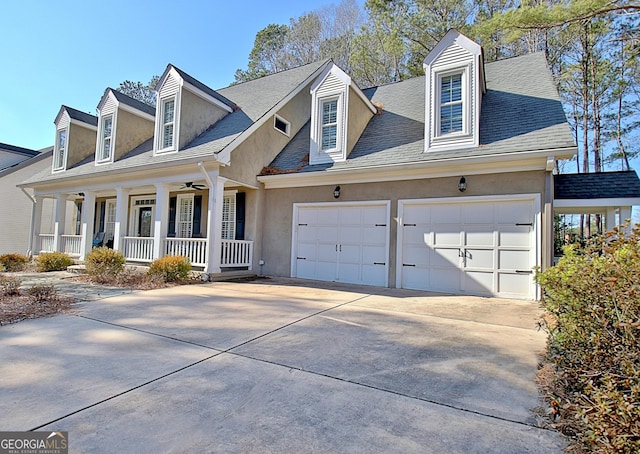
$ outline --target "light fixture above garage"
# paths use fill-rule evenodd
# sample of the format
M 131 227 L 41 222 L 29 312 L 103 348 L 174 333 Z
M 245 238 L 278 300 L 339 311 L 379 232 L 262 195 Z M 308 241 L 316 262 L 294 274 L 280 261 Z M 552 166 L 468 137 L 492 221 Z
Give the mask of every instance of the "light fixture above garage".
M 459 191 L 462 192 L 466 191 L 467 187 L 466 180 L 464 176 L 462 176 L 459 181 L 458 186 Z
M 337 186 L 336 186 L 333 192 L 333 194 L 334 198 L 338 199 L 340 195 L 340 191 L 341 189 L 339 185 Z

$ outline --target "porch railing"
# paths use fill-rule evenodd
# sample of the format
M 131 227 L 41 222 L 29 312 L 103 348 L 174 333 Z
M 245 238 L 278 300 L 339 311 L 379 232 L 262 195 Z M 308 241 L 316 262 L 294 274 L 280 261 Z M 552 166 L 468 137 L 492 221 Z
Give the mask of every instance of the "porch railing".
M 68 254 L 72 256 L 80 256 L 81 251 L 81 247 L 82 235 L 61 235 L 61 251 Z
M 48 252 L 54 252 L 54 240 L 55 234 L 45 234 L 41 233 L 38 234 L 39 242 L 36 249 L 41 253 Z
M 221 263 L 221 267 L 247 267 L 250 271 L 252 268 L 253 241 L 243 240 L 228 240 L 222 239 Z
M 154 237 L 122 237 L 122 252 L 127 260 L 143 262 L 149 262 L 153 261 L 153 255 Z
M 188 257 L 190 260 L 192 265 L 199 266 L 205 266 L 207 255 L 207 239 L 195 238 L 167 238 L 165 241 L 165 246 L 164 250 L 166 255 L 175 255 Z

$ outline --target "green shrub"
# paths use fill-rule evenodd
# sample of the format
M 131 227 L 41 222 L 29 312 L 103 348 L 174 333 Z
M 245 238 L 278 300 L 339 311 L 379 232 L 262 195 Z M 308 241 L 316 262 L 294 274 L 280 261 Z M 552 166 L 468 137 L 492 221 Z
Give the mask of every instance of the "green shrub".
M 7 254 L 0 256 L 0 265 L 4 266 L 5 271 L 11 272 L 15 272 L 24 270 L 26 266 L 29 261 L 29 258 L 23 255 L 19 254 L 11 253 L 13 254 Z
M 20 294 L 20 290 L 21 280 L 15 277 L 9 276 L 0 276 L 0 291 L 2 296 L 11 296 Z
M 166 256 L 154 261 L 150 266 L 148 274 L 153 277 L 162 279 L 165 282 L 174 282 L 174 281 L 187 279 L 191 270 L 190 260 L 186 257 L 180 256 Z
M 574 245 L 565 248 L 565 254 L 557 264 L 536 276 L 544 292 L 544 306 L 553 316 L 546 326 L 549 332 L 547 358 L 555 367 L 555 375 L 549 397 L 556 412 L 557 424 L 566 433 L 573 436 L 579 446 L 591 452 L 640 452 L 640 345 L 640 227 L 636 227 L 631 234 L 624 235 L 617 231 L 610 232 L 581 248 Z
M 125 258 L 122 253 L 106 247 L 94 248 L 86 257 L 85 262 L 87 272 L 90 277 L 100 283 L 106 283 L 116 278 L 124 269 Z
M 69 266 L 73 265 L 73 261 L 70 256 L 64 253 L 60 252 L 50 252 L 48 253 L 43 253 L 37 257 L 36 262 L 37 271 L 41 272 L 58 271 L 62 271 L 66 270 Z

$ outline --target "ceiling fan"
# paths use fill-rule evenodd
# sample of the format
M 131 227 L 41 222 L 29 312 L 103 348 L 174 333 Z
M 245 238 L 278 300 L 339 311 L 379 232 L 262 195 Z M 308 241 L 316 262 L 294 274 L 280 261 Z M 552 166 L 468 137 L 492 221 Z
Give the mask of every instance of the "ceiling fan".
M 192 182 L 185 182 L 183 186 L 180 187 L 180 189 L 189 189 L 200 190 L 206 187 L 205 185 L 199 184 L 195 184 Z

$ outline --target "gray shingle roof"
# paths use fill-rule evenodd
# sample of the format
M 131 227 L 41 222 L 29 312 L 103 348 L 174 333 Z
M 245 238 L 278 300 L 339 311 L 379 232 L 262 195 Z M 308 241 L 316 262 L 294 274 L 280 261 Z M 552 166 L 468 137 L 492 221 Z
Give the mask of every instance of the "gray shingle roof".
M 317 71 L 329 62 L 327 60 L 306 65 L 251 81 L 231 86 L 217 91 L 237 105 L 237 109 L 217 122 L 214 127 L 206 131 L 178 152 L 153 156 L 153 139 L 148 140 L 113 163 L 106 165 L 95 166 L 93 155 L 63 172 L 52 174 L 50 170 L 46 170 L 24 182 L 26 184 L 59 180 L 71 177 L 94 175 L 116 170 L 134 170 L 153 164 L 175 163 L 184 160 L 206 159 L 221 151 L 244 131 L 267 114 L 266 113 L 303 84 Z M 94 117 L 96 126 L 98 117 Z
M 72 107 L 62 105 L 62 108 L 67 111 L 67 112 L 72 119 L 80 121 L 94 126 L 98 126 L 98 117 L 81 111 Z
M 148 114 L 155 117 L 155 107 L 153 107 L 116 90 L 108 87 L 107 91 L 111 91 L 119 102 L 127 105 L 133 108 Z
M 554 175 L 554 199 L 576 199 L 580 200 L 589 199 L 614 198 L 640 198 L 640 180 L 634 170 L 630 171 L 607 172 L 593 173 L 567 174 Z
M 538 53 L 485 64 L 487 91 L 482 100 L 480 126 L 480 146 L 476 148 L 424 152 L 425 90 L 425 77 L 419 77 L 401 82 L 364 90 L 367 97 L 384 106 L 382 115 L 374 116 L 345 162 L 320 165 L 308 165 L 299 172 L 320 171 L 330 168 L 337 169 L 365 168 L 370 166 L 395 165 L 466 157 L 570 147 L 575 147 L 557 91 L 543 54 Z M 271 165 L 285 171 L 297 168 L 311 147 L 308 123 L 274 160 Z
M 39 154 L 39 152 L 34 150 L 24 148 L 11 145 L 2 143 L 0 143 L 0 150 L 4 151 L 8 151 L 30 157 L 35 156 Z
M 232 109 L 236 108 L 235 104 L 230 100 L 223 96 L 221 94 L 207 86 L 188 74 L 175 66 L 175 65 L 170 64 L 169 67 L 173 67 L 184 80 L 193 86 L 204 92 L 226 105 Z

